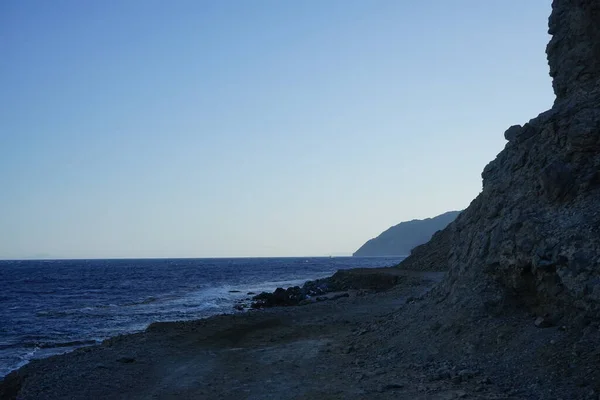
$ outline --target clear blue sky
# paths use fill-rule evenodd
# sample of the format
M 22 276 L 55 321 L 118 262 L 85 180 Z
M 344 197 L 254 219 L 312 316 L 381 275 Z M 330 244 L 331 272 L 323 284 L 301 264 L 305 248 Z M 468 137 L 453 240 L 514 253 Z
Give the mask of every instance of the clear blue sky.
M 45 257 L 169 257 L 325 255 L 352 252 L 368 239 L 399 222 L 465 208 L 481 189 L 481 170 L 506 144 L 502 132 L 512 124 L 523 123 L 551 106 L 554 99 L 545 56 L 550 0 L 369 0 L 236 1 L 204 0 L 157 1 L 3 0 L 0 7 L 0 258 Z

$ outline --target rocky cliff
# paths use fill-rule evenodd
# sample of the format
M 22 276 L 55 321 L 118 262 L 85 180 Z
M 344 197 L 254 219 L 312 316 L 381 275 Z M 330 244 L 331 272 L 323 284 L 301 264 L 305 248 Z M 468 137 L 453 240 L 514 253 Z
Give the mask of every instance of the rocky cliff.
M 410 254 L 412 249 L 430 240 L 434 233 L 444 228 L 457 217 L 460 211 L 450 211 L 432 218 L 420 220 L 413 220 L 400 223 L 388 229 L 375 238 L 371 239 L 361 246 L 353 255 L 356 256 L 402 256 Z
M 411 252 L 409 257 L 401 262 L 398 266 L 403 269 L 422 271 L 446 271 L 448 268 L 448 255 L 450 250 L 452 235 L 451 230 L 445 229 L 437 232 L 432 236 L 431 241 L 436 244 L 429 247 L 428 242 L 415 247 Z
M 565 316 L 582 315 L 598 316 L 600 309 L 600 0 L 554 0 L 548 26 L 552 38 L 546 50 L 556 99 L 553 107 L 523 125 L 512 126 L 504 133 L 508 142 L 503 151 L 482 171 L 483 191 L 457 219 L 400 265 L 427 264 L 431 255 L 442 252 L 449 271 L 448 276 L 436 292 L 452 303 L 479 307 L 499 312 L 511 306 L 525 306 L 557 320 Z

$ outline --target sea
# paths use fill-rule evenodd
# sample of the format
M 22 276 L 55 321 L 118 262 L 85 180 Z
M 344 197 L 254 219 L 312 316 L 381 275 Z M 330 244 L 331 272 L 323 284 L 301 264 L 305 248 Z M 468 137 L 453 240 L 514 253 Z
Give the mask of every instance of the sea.
M 78 347 L 98 343 L 107 338 L 121 334 L 143 331 L 151 322 L 191 320 L 219 314 L 239 312 L 232 307 L 238 302 L 250 298 L 250 294 L 303 284 L 305 281 L 328 276 L 340 269 L 363 267 L 382 267 L 398 264 L 404 257 L 321 257 L 314 258 L 151 259 L 69 260 L 0 260 L 0 378 L 32 360 L 71 351 Z

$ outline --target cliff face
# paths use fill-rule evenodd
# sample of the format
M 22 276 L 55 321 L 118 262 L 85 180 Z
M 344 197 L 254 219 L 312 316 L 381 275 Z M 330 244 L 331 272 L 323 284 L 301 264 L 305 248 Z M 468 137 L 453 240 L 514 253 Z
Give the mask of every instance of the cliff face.
M 420 245 L 412 249 L 410 256 L 401 262 L 397 267 L 403 269 L 423 271 L 444 271 L 448 270 L 448 256 L 452 243 L 452 232 L 448 229 L 444 229 L 435 233 L 430 240 L 434 245 L 430 247 L 429 242 Z
M 553 87 L 558 101 L 570 97 L 580 91 L 586 92 L 600 83 L 600 2 L 592 0 L 554 0 L 553 5 L 553 11 L 549 21 L 549 33 L 553 36 L 546 49 L 550 68 L 550 74 L 553 78 Z
M 423 220 L 415 220 L 403 222 L 392 227 L 380 234 L 379 236 L 368 241 L 353 254 L 355 256 L 402 256 L 410 254 L 412 249 L 428 241 L 436 231 L 443 229 L 456 218 L 460 211 L 450 211 L 432 218 L 428 218 Z
M 504 133 L 508 142 L 504 150 L 482 171 L 483 191 L 460 216 L 442 232 L 405 261 L 407 265 L 427 261 L 427 254 L 443 251 L 449 270 L 448 276 L 437 291 L 454 303 L 467 304 L 479 299 L 479 305 L 499 312 L 509 305 L 527 306 L 556 318 L 575 312 L 598 316 L 600 309 L 600 2 L 596 0 L 554 0 L 549 25 L 553 37 L 546 49 L 556 98 L 555 106 L 522 126 L 512 126 Z

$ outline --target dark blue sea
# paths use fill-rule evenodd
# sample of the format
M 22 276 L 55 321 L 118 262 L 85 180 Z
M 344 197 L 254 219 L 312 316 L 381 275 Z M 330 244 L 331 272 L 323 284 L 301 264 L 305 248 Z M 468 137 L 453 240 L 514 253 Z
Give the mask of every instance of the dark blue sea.
M 328 258 L 147 259 L 133 260 L 46 260 L 0 261 L 0 377 L 34 359 L 62 353 L 84 345 L 93 344 L 112 336 L 144 330 L 151 322 L 197 319 L 223 313 L 233 313 L 235 302 L 249 297 L 248 292 L 271 291 L 278 287 L 286 287 L 301 284 L 305 281 L 327 276 L 339 269 L 362 267 L 381 267 L 397 264 L 402 258 L 371 258 L 335 257 Z

